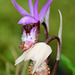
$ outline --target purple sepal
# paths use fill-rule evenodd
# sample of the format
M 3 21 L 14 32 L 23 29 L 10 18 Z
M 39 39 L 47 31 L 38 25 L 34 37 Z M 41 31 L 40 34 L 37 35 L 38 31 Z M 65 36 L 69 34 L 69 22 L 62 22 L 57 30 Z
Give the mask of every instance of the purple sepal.
M 34 16 L 39 22 L 39 18 L 38 9 L 39 0 L 35 0 L 34 8 L 33 13 L 34 11 Z
M 33 7 L 32 0 L 28 0 L 29 7 L 31 15 L 33 16 Z
M 39 18 L 41 23 L 43 22 L 44 18 L 49 7 L 53 0 L 48 0 L 44 6 L 42 8 L 39 14 Z
M 31 15 L 26 11 L 21 7 L 21 6 L 17 4 L 15 0 L 12 0 L 12 2 L 15 8 L 19 11 L 22 16 Z

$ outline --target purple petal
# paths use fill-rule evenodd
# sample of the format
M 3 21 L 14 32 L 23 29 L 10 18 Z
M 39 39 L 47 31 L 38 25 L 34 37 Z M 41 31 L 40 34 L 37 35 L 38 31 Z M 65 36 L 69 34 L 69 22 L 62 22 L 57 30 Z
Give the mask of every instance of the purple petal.
M 36 19 L 34 17 L 30 16 L 26 16 L 22 18 L 21 19 L 18 23 L 19 24 L 24 24 L 22 25 L 30 24 L 37 23 Z
M 50 7 L 49 7 L 46 13 L 45 18 L 45 22 L 47 26 L 47 27 L 49 33 L 49 17 L 50 11 Z
M 26 11 L 21 7 L 21 6 L 17 4 L 15 0 L 12 0 L 12 2 L 15 8 L 20 12 L 22 16 L 31 15 Z
M 39 0 L 36 0 L 34 6 L 34 12 L 33 10 L 34 14 L 34 17 L 39 21 L 38 9 L 38 6 Z
M 33 17 L 33 7 L 32 0 L 28 0 L 28 1 L 30 12 L 32 15 Z
M 44 6 L 42 8 L 39 14 L 39 17 L 41 24 L 43 20 L 48 9 L 53 0 L 48 0 Z

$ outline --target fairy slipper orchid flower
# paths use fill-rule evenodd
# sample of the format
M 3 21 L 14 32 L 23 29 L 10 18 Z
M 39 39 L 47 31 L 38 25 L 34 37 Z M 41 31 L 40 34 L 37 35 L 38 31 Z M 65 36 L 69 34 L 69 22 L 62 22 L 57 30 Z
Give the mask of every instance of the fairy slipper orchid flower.
M 42 72 L 42 70 L 49 71 L 47 70 L 48 68 L 48 67 L 45 61 L 52 52 L 52 50 L 50 46 L 43 42 L 40 43 L 37 43 L 32 47 L 28 50 L 23 53 L 15 62 L 15 65 L 19 64 L 20 62 L 24 60 L 25 61 L 32 59 L 31 60 L 33 61 L 33 65 L 32 66 L 29 70 L 33 69 L 32 70 L 32 74 L 34 74 L 34 72 L 38 73 L 36 72 Z M 46 72 L 45 71 L 45 73 L 46 73 Z M 48 73 L 49 72 L 47 72 L 47 73 Z
M 34 6 L 33 7 L 32 0 L 28 0 L 29 7 L 30 11 L 30 13 L 29 13 L 25 10 L 18 4 L 17 4 L 15 0 L 12 0 L 12 2 L 15 7 L 20 13 L 23 17 L 23 19 L 22 17 L 18 23 L 19 24 L 23 24 L 23 32 L 22 39 L 22 43 L 21 43 L 19 48 L 21 49 L 19 50 L 24 50 L 24 51 L 28 49 L 34 45 L 37 41 L 40 30 L 40 26 L 39 25 L 43 23 L 44 19 L 44 18 L 46 14 L 47 13 L 46 19 L 47 21 L 49 14 L 48 16 L 49 13 L 46 12 L 49 10 L 50 4 L 51 4 L 53 0 L 48 0 L 44 6 L 42 8 L 39 14 L 38 11 L 38 6 L 39 0 L 35 0 Z M 48 26 L 46 26 L 49 31 L 49 27 L 47 22 L 46 21 L 47 25 Z

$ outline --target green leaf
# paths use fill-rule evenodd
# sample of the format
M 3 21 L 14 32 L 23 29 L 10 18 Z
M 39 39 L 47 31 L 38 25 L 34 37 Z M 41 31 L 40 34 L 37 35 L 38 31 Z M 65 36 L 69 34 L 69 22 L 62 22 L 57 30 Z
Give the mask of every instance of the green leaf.
M 61 60 L 66 66 L 67 67 L 71 70 L 73 71 L 74 67 L 73 69 L 73 65 L 69 58 L 68 58 L 63 54 L 61 54 Z

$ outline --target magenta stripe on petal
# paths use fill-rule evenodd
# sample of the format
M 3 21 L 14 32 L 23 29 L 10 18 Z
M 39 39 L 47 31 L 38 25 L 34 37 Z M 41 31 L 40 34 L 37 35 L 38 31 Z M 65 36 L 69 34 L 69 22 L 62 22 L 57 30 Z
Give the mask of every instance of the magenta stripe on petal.
M 33 7 L 32 0 L 28 0 L 29 7 L 31 15 L 33 16 Z
M 38 6 L 39 0 L 36 0 L 34 6 L 34 12 L 33 10 L 34 14 L 34 16 L 38 21 L 39 19 L 38 10 Z
M 48 0 L 44 6 L 42 8 L 39 14 L 39 17 L 41 24 L 43 20 L 49 7 L 53 0 Z
M 22 18 L 21 19 L 18 23 L 19 24 L 24 24 L 22 25 L 30 24 L 37 23 L 36 19 L 34 17 L 30 16 L 26 16 Z
M 12 2 L 16 9 L 20 12 L 22 16 L 31 15 L 26 11 L 21 7 L 21 6 L 17 4 L 15 0 L 12 0 Z

